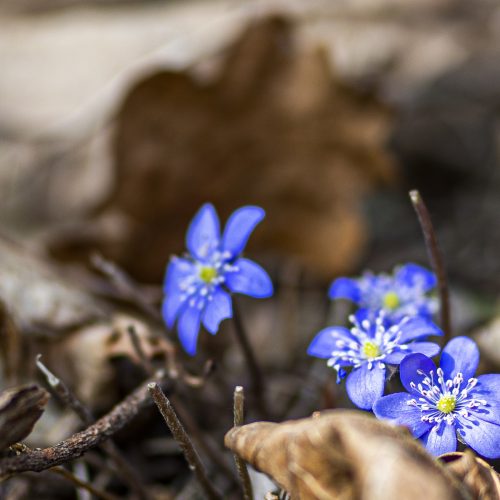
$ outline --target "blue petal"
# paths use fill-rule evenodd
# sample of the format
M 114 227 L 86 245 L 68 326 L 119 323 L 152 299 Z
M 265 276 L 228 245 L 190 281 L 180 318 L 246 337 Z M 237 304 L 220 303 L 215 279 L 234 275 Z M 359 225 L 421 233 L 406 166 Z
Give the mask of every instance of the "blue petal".
M 201 312 L 199 308 L 187 306 L 181 313 L 177 326 L 179 338 L 185 350 L 188 354 L 193 355 L 196 353 L 196 347 L 200 326 L 200 322 Z
M 470 410 L 476 416 L 481 419 L 491 423 L 500 424 L 500 374 L 488 374 L 477 377 L 478 381 L 477 385 L 469 394 L 471 398 L 481 399 L 486 401 L 486 405 L 481 405 L 478 409 Z
M 428 357 L 432 357 L 437 355 L 440 350 L 440 346 L 437 344 L 429 342 L 415 342 L 408 345 L 408 349 L 401 351 L 397 351 L 387 355 L 384 359 L 385 363 L 396 365 L 401 363 L 402 360 L 407 356 L 411 354 L 418 353 L 426 355 Z
M 342 277 L 333 281 L 329 289 L 328 296 L 329 294 L 330 299 L 347 299 L 352 301 L 356 303 L 359 303 L 361 299 L 361 292 L 359 287 L 355 280 L 346 277 Z
M 456 337 L 449 341 L 447 345 L 443 349 L 440 362 L 440 365 L 443 370 L 446 379 L 454 377 L 458 372 L 462 373 L 465 381 L 474 376 L 479 362 L 479 350 L 475 342 L 469 338 L 463 337 Z
M 164 298 L 162 306 L 162 315 L 166 324 L 168 328 L 172 328 L 174 324 L 178 314 L 181 308 L 186 302 L 181 300 L 181 292 L 171 292 Z
M 273 292 L 273 287 L 272 282 L 266 271 L 260 266 L 254 262 L 245 258 L 241 258 L 236 260 L 234 264 L 239 270 L 235 272 L 230 272 L 225 275 L 227 287 L 234 293 L 240 293 L 257 298 L 264 298 L 272 296 Z
M 339 339 L 348 342 L 352 342 L 353 339 L 349 330 L 343 327 L 327 327 L 319 332 L 308 347 L 307 354 L 316 357 L 326 359 L 331 357 L 332 352 L 339 349 L 336 343 Z
M 430 336 L 442 336 L 443 334 L 442 330 L 430 320 L 422 317 L 415 317 L 408 319 L 406 318 L 398 325 L 401 332 L 399 343 L 402 344 L 406 343 L 410 341 Z
M 189 260 L 177 257 L 173 257 L 170 261 L 167 268 L 164 283 L 164 292 L 167 294 L 179 290 L 179 284 L 186 277 L 195 273 L 195 265 Z
M 221 321 L 228 318 L 232 317 L 232 304 L 230 295 L 226 292 L 219 288 L 214 292 L 212 300 L 209 301 L 204 312 L 202 321 L 206 329 L 212 334 L 218 333 L 217 332 Z
M 410 287 L 420 286 L 424 292 L 428 291 L 436 287 L 437 281 L 435 274 L 420 266 L 412 263 L 410 263 L 400 267 L 397 271 L 395 277 L 398 282 Z
M 410 354 L 403 359 L 400 365 L 400 376 L 402 384 L 408 392 L 421 396 L 419 392 L 413 390 L 410 384 L 412 382 L 417 385 L 422 382 L 423 378 L 428 375 L 429 375 L 432 370 L 436 375 L 436 366 L 430 358 L 422 354 Z M 424 375 L 417 373 L 417 371 L 422 371 Z
M 445 453 L 456 451 L 457 443 L 456 433 L 454 425 L 448 425 L 444 420 L 440 424 L 436 425 L 428 432 L 421 437 L 422 440 L 428 452 L 435 456 L 439 456 Z
M 215 209 L 212 204 L 205 204 L 200 209 L 193 219 L 188 229 L 186 237 L 186 245 L 190 253 L 198 259 L 203 260 L 210 256 L 213 251 L 217 249 L 220 243 L 220 223 Z
M 385 382 L 385 368 L 380 368 L 375 364 L 371 370 L 368 369 L 368 363 L 364 363 L 361 367 L 352 371 L 347 378 L 346 383 L 346 387 L 347 393 L 351 401 L 357 406 L 362 409 L 371 410 L 375 401 L 383 395 Z
M 388 420 L 393 424 L 405 426 L 409 429 L 413 436 L 417 438 L 429 430 L 432 424 L 421 421 L 422 413 L 417 407 L 408 405 L 408 401 L 413 400 L 413 396 L 407 393 L 395 393 L 381 398 L 376 401 L 373 407 L 373 411 L 377 418 Z
M 262 208 L 255 206 L 245 206 L 237 210 L 231 215 L 226 224 L 222 239 L 222 249 L 230 253 L 234 257 L 239 255 L 243 250 L 247 242 L 250 235 L 256 226 L 265 216 L 265 212 Z
M 482 420 L 472 420 L 459 416 L 459 424 L 457 430 L 464 442 L 478 453 L 483 456 L 491 459 L 500 458 L 500 425 Z

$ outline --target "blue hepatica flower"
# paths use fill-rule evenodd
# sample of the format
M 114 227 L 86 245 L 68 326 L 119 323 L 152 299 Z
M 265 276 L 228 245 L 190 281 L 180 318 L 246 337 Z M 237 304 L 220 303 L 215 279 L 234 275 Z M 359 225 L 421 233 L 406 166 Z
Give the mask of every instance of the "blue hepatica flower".
M 369 317 L 365 311 L 360 310 L 348 319 L 354 324 L 350 329 L 337 326 L 326 328 L 318 333 L 308 348 L 307 354 L 328 360 L 327 364 L 335 369 L 338 374 L 337 383 L 347 375 L 346 390 L 351 401 L 362 409 L 371 409 L 375 401 L 383 395 L 386 375 L 386 365 L 399 365 L 404 358 L 411 353 L 423 353 L 429 356 L 436 356 L 440 348 L 436 343 L 419 341 L 430 335 L 442 335 L 442 331 L 428 319 L 421 317 L 405 318 L 393 326 L 386 319 L 386 313 L 382 310 Z M 348 377 L 346 371 L 347 367 L 353 367 Z
M 385 310 L 389 321 L 396 323 L 406 316 L 413 316 L 417 315 L 429 318 L 437 311 L 437 300 L 427 294 L 436 286 L 436 279 L 434 274 L 420 266 L 410 263 L 395 269 L 393 275 L 365 273 L 362 277 L 355 279 L 343 277 L 334 280 L 329 289 L 329 298 L 334 299 L 344 298 L 353 301 L 361 308 L 366 309 L 372 312 L 381 309 Z
M 231 215 L 221 236 L 219 219 L 212 204 L 204 204 L 190 223 L 186 237 L 186 245 L 190 253 L 185 257 L 173 257 L 168 266 L 164 285 L 165 297 L 162 311 L 167 327 L 172 328 L 176 321 L 179 338 L 185 350 L 192 356 L 196 353 L 197 340 L 201 322 L 212 335 L 217 332 L 221 321 L 232 316 L 232 304 L 230 292 L 239 293 L 259 298 L 270 297 L 273 292 L 272 282 L 265 270 L 253 261 L 240 257 L 250 235 L 256 226 L 266 215 L 261 207 L 251 206 L 241 207 Z
M 429 452 L 437 456 L 444 453 L 455 451 L 457 446 L 457 432 L 460 439 L 480 454 L 488 458 L 500 458 L 500 374 L 489 374 L 473 378 L 479 361 L 479 352 L 475 343 L 467 337 L 456 337 L 449 342 L 443 350 L 439 369 L 428 356 L 420 354 L 410 355 L 403 360 L 400 367 L 400 375 L 402 383 L 408 393 L 397 393 L 382 397 L 374 404 L 374 413 L 379 418 L 388 419 L 394 423 L 408 427 L 414 436 L 421 439 Z

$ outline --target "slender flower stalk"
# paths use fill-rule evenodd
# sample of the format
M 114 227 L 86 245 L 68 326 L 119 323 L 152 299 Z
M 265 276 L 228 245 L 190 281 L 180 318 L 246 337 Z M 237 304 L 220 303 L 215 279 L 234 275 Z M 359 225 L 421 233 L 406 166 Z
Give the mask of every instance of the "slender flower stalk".
M 423 232 L 425 242 L 428 255 L 433 271 L 437 277 L 437 281 L 440 300 L 440 323 L 444 333 L 444 342 L 450 341 L 452 334 L 450 312 L 448 284 L 444 262 L 437 240 L 436 233 L 428 210 L 418 190 L 412 190 L 409 194 Z

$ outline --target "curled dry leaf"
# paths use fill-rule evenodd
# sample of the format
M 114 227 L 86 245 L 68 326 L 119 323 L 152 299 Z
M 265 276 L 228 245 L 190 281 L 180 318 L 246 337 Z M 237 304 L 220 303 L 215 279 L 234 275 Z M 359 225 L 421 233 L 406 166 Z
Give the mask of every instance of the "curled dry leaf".
M 6 390 L 0 393 L 0 451 L 22 440 L 31 433 L 32 428 L 43 412 L 49 396 L 45 390 L 34 384 L 32 384 Z
M 465 452 L 457 452 L 444 454 L 439 457 L 441 461 L 445 463 L 447 469 L 456 476 L 459 481 L 466 485 L 469 489 L 473 498 L 477 498 L 483 500 L 500 500 L 500 475 L 486 462 L 482 459 L 474 455 L 470 449 Z
M 103 305 L 68 279 L 62 276 L 50 262 L 39 257 L 6 238 L 0 237 L 0 298 L 9 312 L 16 326 L 20 328 L 24 333 L 31 332 L 46 334 L 51 334 L 89 322 L 103 316 Z
M 225 436 L 225 445 L 256 468 L 270 476 L 295 499 L 319 499 L 418 500 L 447 500 L 469 498 L 460 489 L 459 483 L 443 468 L 438 465 L 419 443 L 415 441 L 405 429 L 393 427 L 360 412 L 348 410 L 336 410 L 319 414 L 315 417 L 281 423 L 259 422 L 231 429 Z

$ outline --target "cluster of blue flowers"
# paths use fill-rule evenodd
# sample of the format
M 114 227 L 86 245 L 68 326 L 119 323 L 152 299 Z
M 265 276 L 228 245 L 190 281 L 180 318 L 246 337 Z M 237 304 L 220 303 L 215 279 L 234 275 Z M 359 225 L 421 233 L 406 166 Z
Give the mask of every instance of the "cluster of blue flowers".
M 308 347 L 308 354 L 328 360 L 327 364 L 337 371 L 337 383 L 346 377 L 347 394 L 353 403 L 364 410 L 372 410 L 377 417 L 409 428 L 413 435 L 421 440 L 430 453 L 437 455 L 457 450 L 457 437 L 483 456 L 490 458 L 500 458 L 500 375 L 494 374 L 473 377 L 479 361 L 479 352 L 475 343 L 467 337 L 457 337 L 451 340 L 442 351 L 440 368 L 436 368 L 431 358 L 437 355 L 440 349 L 437 344 L 425 341 L 428 336 L 439 336 L 443 333 L 431 320 L 437 309 L 437 301 L 430 294 L 437 283 L 432 273 L 415 264 L 408 264 L 394 270 L 393 275 L 382 274 L 378 275 L 366 274 L 359 279 L 339 278 L 332 283 L 329 292 L 330 299 L 348 299 L 360 307 L 350 319 L 352 328 L 330 327 L 319 332 Z M 384 395 L 387 366 L 394 370 L 399 366 L 401 382 L 408 392 Z
M 347 394 L 353 403 L 363 410 L 372 410 L 377 417 L 408 427 L 415 437 L 421 439 L 429 452 L 436 455 L 456 450 L 458 438 L 482 455 L 489 458 L 500 458 L 500 374 L 474 376 L 479 360 L 479 350 L 471 338 L 455 337 L 443 348 L 439 369 L 431 359 L 439 353 L 440 345 L 426 340 L 430 336 L 440 336 L 444 333 L 431 321 L 437 309 L 437 300 L 431 295 L 437 281 L 433 273 L 415 264 L 408 264 L 395 269 L 392 275 L 367 273 L 357 279 L 342 277 L 334 281 L 329 290 L 330 299 L 348 299 L 359 307 L 350 318 L 351 327 L 334 326 L 323 329 L 315 336 L 308 349 L 308 354 L 328 360 L 326 364 L 336 370 L 338 384 L 345 378 Z M 270 297 L 273 293 L 272 282 L 265 270 L 256 263 L 241 256 L 250 235 L 265 214 L 260 207 L 246 206 L 235 211 L 229 218 L 222 234 L 217 214 L 212 204 L 204 204 L 191 222 L 186 237 L 187 254 L 182 257 L 173 257 L 168 265 L 164 287 L 163 318 L 170 329 L 176 324 L 180 341 L 187 353 L 194 356 L 201 324 L 211 334 L 217 333 L 220 323 L 233 315 L 231 293 L 239 293 L 258 298 Z M 408 392 L 384 395 L 387 375 L 399 367 L 402 385 Z

